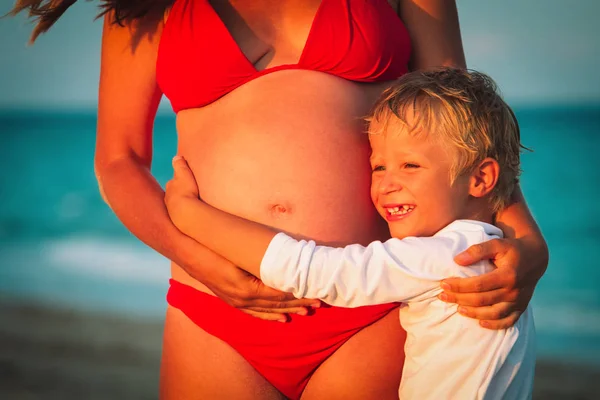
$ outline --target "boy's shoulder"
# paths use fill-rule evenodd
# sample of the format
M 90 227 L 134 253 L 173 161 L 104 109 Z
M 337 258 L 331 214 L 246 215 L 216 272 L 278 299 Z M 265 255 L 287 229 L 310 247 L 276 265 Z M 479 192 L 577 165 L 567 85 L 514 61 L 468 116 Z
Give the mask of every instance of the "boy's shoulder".
M 473 220 L 456 220 L 451 223 L 436 233 L 433 237 L 444 237 L 458 235 L 456 234 L 463 235 L 470 237 L 481 238 L 483 241 L 495 238 L 503 238 L 503 232 L 495 226 L 481 221 Z
M 412 236 L 401 239 L 397 238 L 391 238 L 383 244 L 384 246 L 397 251 L 402 251 L 410 249 L 414 252 L 426 253 L 431 256 L 441 257 L 445 255 L 452 258 L 457 254 L 472 245 L 496 238 L 502 238 L 503 234 L 501 230 L 495 226 L 487 223 L 475 220 L 455 220 L 432 236 Z M 429 253 L 431 249 L 435 249 L 435 253 Z M 448 252 L 443 252 L 445 248 Z M 381 242 L 374 242 L 373 244 Z

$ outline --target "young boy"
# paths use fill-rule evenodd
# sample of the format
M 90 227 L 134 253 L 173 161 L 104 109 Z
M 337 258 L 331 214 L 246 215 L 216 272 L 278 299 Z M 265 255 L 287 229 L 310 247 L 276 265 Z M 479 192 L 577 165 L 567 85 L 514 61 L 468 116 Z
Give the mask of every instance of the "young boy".
M 388 223 L 392 239 L 363 246 L 355 244 L 340 248 L 318 246 L 312 241 L 298 241 L 283 233 L 220 211 L 200 201 L 194 178 L 181 156 L 174 159 L 175 177 L 167 186 L 166 204 L 173 222 L 180 230 L 264 281 L 269 286 L 292 293 L 299 298 L 317 298 L 335 306 L 354 307 L 402 301 L 399 320 L 407 333 L 405 352 L 406 356 L 399 393 L 401 399 L 523 399 L 531 397 L 535 359 L 535 335 L 531 311 L 527 308 L 514 327 L 504 330 L 485 330 L 476 321 L 459 315 L 456 305 L 443 302 L 436 297 L 442 292 L 438 284 L 444 278 L 480 275 L 494 268 L 486 261 L 467 268 L 454 264 L 453 257 L 471 245 L 503 235 L 493 224 L 495 214 L 507 204 L 518 177 L 520 144 L 518 125 L 511 110 L 497 93 L 494 81 L 481 73 L 452 69 L 407 73 L 385 92 L 374 108 L 369 127 L 372 174 L 371 196 L 376 209 Z

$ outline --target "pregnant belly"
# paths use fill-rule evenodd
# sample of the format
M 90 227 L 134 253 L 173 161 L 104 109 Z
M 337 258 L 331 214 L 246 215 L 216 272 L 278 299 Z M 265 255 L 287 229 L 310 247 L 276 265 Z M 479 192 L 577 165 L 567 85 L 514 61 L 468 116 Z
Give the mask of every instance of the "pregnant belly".
M 381 89 L 357 84 L 327 75 L 305 71 L 283 71 L 249 83 L 209 106 L 199 110 L 182 111 L 178 116 L 179 152 L 186 157 L 195 175 L 202 198 L 207 202 L 223 210 L 282 230 L 300 237 L 314 239 L 322 243 L 337 245 L 352 243 L 365 243 L 387 237 L 387 229 L 371 203 L 369 192 L 370 185 L 369 148 L 363 117 L 368 113 L 374 98 Z

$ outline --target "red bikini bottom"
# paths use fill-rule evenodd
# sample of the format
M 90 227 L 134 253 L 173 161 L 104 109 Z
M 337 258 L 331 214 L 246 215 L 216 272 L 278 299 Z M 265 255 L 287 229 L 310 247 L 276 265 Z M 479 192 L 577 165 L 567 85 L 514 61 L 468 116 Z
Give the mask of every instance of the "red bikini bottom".
M 291 315 L 291 322 L 284 323 L 258 319 L 230 306 L 218 298 L 171 279 L 167 299 L 170 305 L 180 310 L 197 325 L 208 333 L 226 342 L 242 355 L 254 368 L 282 393 L 291 399 L 298 399 L 314 371 L 347 340 L 362 329 L 383 317 L 400 304 L 391 304 L 354 308 L 342 308 L 323 305 L 310 316 Z

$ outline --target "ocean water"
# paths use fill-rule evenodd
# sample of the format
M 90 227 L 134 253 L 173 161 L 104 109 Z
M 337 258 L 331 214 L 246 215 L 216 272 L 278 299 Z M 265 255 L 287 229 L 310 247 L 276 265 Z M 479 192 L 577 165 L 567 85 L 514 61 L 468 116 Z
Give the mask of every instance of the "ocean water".
M 0 296 L 84 309 L 163 318 L 168 275 L 168 261 L 139 242 L 126 230 L 100 198 L 93 170 L 93 156 L 95 136 L 95 113 L 78 112 L 0 112 Z M 538 352 L 540 357 L 565 359 L 600 365 L 600 264 L 598 257 L 600 244 L 600 107 L 571 107 L 565 108 L 517 108 L 516 113 L 521 125 L 522 142 L 535 151 L 524 153 L 522 184 L 527 200 L 549 243 L 551 259 L 548 271 L 538 286 L 533 302 L 538 335 Z M 171 175 L 170 161 L 177 147 L 174 116 L 158 116 L 155 128 L 153 173 L 164 184 Z

